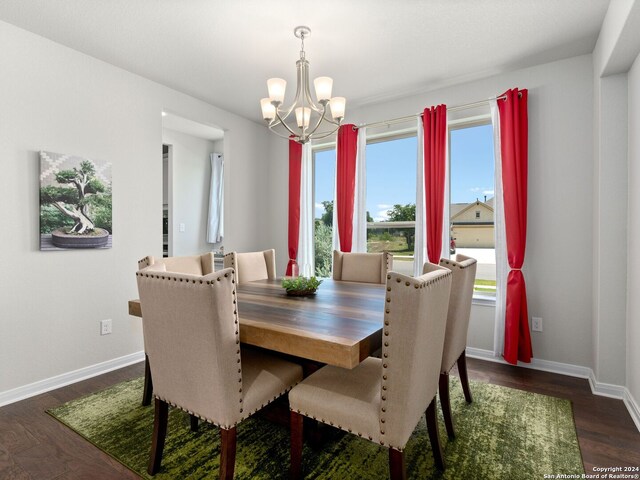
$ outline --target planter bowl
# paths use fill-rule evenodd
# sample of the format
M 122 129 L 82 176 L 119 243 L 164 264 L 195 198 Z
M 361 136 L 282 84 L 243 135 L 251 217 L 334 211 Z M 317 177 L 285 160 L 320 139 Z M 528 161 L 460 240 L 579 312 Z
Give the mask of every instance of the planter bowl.
M 71 249 L 84 248 L 101 248 L 108 244 L 109 231 L 103 229 L 97 228 L 89 235 L 67 234 L 63 228 L 52 231 L 52 244 L 59 248 Z

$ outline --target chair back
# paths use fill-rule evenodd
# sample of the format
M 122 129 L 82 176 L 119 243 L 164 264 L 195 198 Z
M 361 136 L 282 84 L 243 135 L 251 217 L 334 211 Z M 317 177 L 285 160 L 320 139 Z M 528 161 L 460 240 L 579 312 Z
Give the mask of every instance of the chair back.
M 477 259 L 458 254 L 455 261 L 448 259 L 440 259 L 439 265 L 452 271 L 452 282 L 442 362 L 442 373 L 448 372 L 466 348 L 469 322 L 477 265 Z
M 387 275 L 387 287 L 382 342 L 382 378 L 380 426 L 389 445 L 405 446 L 418 422 L 437 392 L 451 285 L 451 272 L 443 267 L 416 278 L 392 272 Z
M 258 280 L 267 279 L 276 279 L 275 254 L 275 250 L 271 249 L 259 252 L 244 252 L 246 253 L 231 252 L 225 255 L 224 260 L 224 268 L 234 268 L 236 273 L 236 279 L 238 283 L 245 283 Z
M 347 253 L 334 250 L 333 255 L 333 279 L 336 280 L 358 282 L 384 284 L 387 279 L 387 272 L 391 270 L 393 265 L 393 255 L 388 252 L 376 253 Z
M 220 426 L 229 428 L 242 418 L 242 377 L 238 315 L 236 307 L 235 276 L 233 269 L 227 269 L 204 276 L 158 271 L 152 266 L 136 272 L 143 317 L 143 323 L 147 352 L 153 380 L 154 395 L 160 399 Z
M 201 255 L 174 257 L 168 257 L 160 259 L 156 259 L 152 256 L 147 256 L 137 262 L 139 270 L 158 263 L 163 263 L 167 271 L 195 275 L 206 275 L 214 272 L 214 255 L 210 252 Z

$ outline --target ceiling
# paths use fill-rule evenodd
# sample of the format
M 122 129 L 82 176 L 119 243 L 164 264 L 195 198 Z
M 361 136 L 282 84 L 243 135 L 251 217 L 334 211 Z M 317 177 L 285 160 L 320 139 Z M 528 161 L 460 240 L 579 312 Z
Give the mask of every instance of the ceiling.
M 306 1 L 272 0 L 1 0 L 0 19 L 253 120 L 261 121 L 259 99 L 266 96 L 266 78 L 278 76 L 288 80 L 287 102 L 292 99 L 295 82 L 295 66 L 300 46 L 292 31 L 296 25 L 308 25 L 313 32 L 306 42 L 307 58 L 310 62 L 312 78 L 323 75 L 334 78 L 334 95 L 347 97 L 347 112 L 355 106 L 429 90 L 440 86 L 592 52 L 610 0 L 344 0 Z

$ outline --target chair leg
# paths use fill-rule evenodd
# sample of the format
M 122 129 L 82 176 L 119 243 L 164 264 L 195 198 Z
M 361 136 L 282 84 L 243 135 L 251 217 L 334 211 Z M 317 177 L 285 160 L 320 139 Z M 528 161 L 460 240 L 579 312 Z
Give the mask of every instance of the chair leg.
M 190 414 L 190 429 L 192 432 L 196 432 L 198 431 L 199 421 L 198 417 L 197 417 L 194 415 Z
M 446 469 L 443 454 L 440 443 L 436 410 L 436 401 L 434 396 L 426 411 L 426 421 L 434 458 L 434 462 L 439 471 L 443 471 Z
M 236 448 L 236 440 L 237 436 L 236 427 L 232 427 L 231 429 L 221 429 L 221 441 L 220 466 L 219 479 L 232 480 L 234 475 Z
M 472 398 L 470 390 L 466 362 L 466 351 L 463 351 L 457 361 L 458 370 L 465 399 L 467 403 L 472 403 Z
M 295 411 L 291 411 L 290 416 L 290 440 L 291 444 L 290 449 L 290 479 L 295 480 L 302 478 L 302 461 L 303 439 L 303 427 L 304 419 L 303 415 L 299 414 Z
M 397 450 L 393 448 L 389 448 L 389 462 L 390 476 L 391 480 L 406 480 L 406 467 L 405 463 L 404 452 Z
M 149 363 L 149 358 L 145 353 L 145 367 L 144 384 L 142 404 L 144 406 L 150 405 L 152 396 L 153 389 L 151 373 Z
M 450 439 L 455 439 L 455 433 L 452 416 L 450 400 L 449 379 L 449 374 L 440 372 L 438 391 L 447 433 Z
M 154 428 L 152 440 L 151 454 L 147 471 L 152 476 L 156 474 L 160 468 L 162 459 L 163 452 L 167 429 L 168 417 L 168 404 L 162 400 L 155 398 L 155 405 Z

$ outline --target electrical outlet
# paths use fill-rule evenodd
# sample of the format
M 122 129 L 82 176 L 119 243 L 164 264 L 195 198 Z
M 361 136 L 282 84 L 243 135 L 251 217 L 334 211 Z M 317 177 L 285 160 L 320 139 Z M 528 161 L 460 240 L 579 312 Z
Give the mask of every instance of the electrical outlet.
M 185 232 L 185 225 L 184 223 L 180 223 L 179 226 L 179 231 L 181 232 Z
M 543 321 L 541 317 L 532 317 L 532 330 L 535 331 L 542 332 L 543 330 Z
M 112 333 L 112 320 L 110 319 L 105 319 L 107 320 L 102 320 L 100 323 L 100 328 L 101 326 L 100 333 L 102 335 L 107 335 Z

